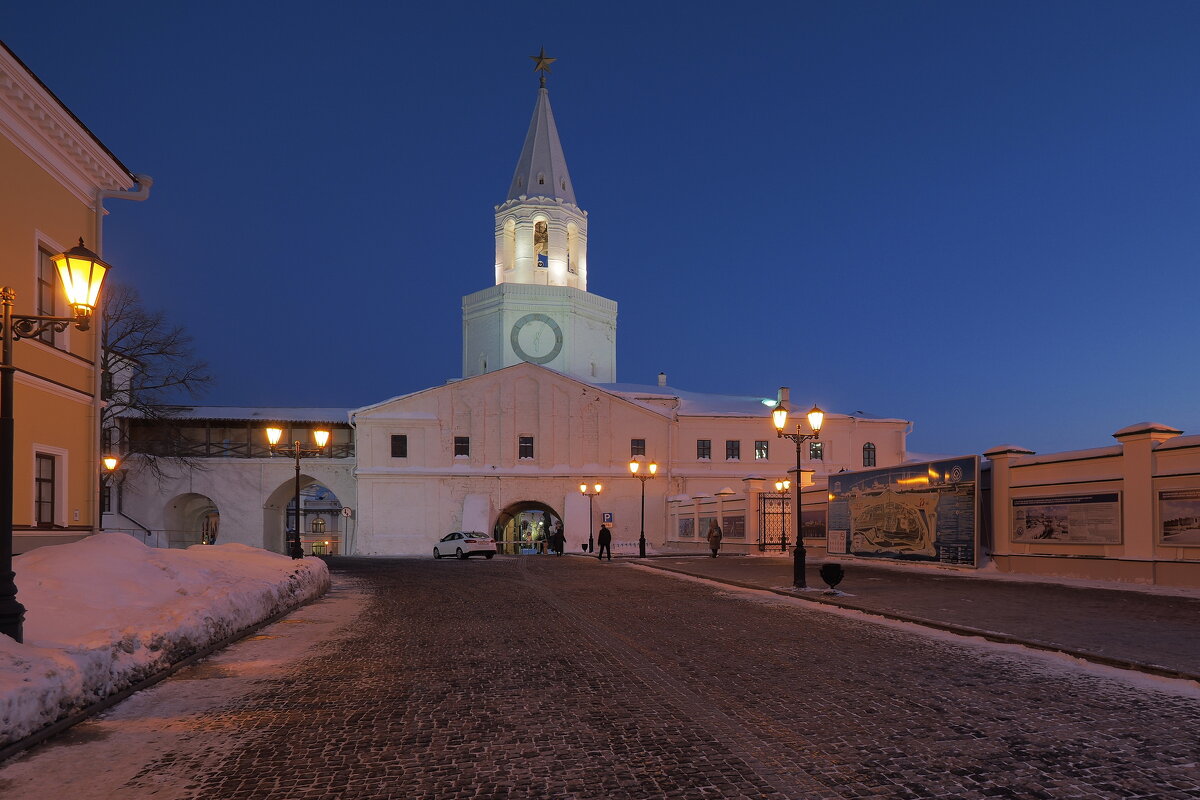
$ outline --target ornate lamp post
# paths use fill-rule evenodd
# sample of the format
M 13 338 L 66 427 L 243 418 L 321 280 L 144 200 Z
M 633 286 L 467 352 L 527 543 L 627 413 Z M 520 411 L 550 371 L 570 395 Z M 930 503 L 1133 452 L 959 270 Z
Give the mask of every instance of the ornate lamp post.
M 107 488 L 110 492 L 110 506 L 111 504 L 111 498 L 112 478 L 116 471 L 120 463 L 120 459 L 115 456 L 109 455 L 104 457 L 100 460 L 104 470 L 101 481 L 101 489 L 97 515 L 98 519 L 98 530 L 103 531 L 103 516 L 104 510 L 103 506 L 104 490 Z
M 644 456 L 635 456 L 629 463 L 629 468 L 632 475 L 641 481 L 641 521 L 639 539 L 639 557 L 646 558 L 646 542 L 644 530 L 645 510 L 645 484 L 647 480 L 655 477 L 658 465 L 652 461 L 647 465 L 647 474 L 640 473 L 640 467 Z
M 589 511 L 588 552 L 592 553 L 594 548 L 593 533 L 593 517 L 592 504 L 594 496 L 600 494 L 602 490 L 602 484 L 596 483 L 591 485 L 584 483 L 580 483 L 580 493 L 587 496 L 589 500 Z
M 0 632 L 20 642 L 23 634 L 24 607 L 16 600 L 17 590 L 12 569 L 13 537 L 14 379 L 15 368 L 12 359 L 12 343 L 18 339 L 36 337 L 50 330 L 61 332 L 73 323 L 80 331 L 88 331 L 103 280 L 109 268 L 97 255 L 84 247 L 80 238 L 79 245 L 52 258 L 73 312 L 72 317 L 13 315 L 16 293 L 11 287 L 0 287 L 0 338 L 2 342 L 0 357 Z
M 269 426 L 266 432 L 272 455 L 278 454 L 293 457 L 295 461 L 295 488 L 294 492 L 295 524 L 292 536 L 288 538 L 287 553 L 294 559 L 304 558 L 300 536 L 301 516 L 300 493 L 300 458 L 307 456 L 316 456 L 321 454 L 330 437 L 330 431 L 319 429 L 312 432 L 316 449 L 304 449 L 297 439 L 290 448 L 278 448 L 277 445 L 282 436 L 283 429 Z
M 772 411 L 772 420 L 777 432 L 777 437 L 791 439 L 796 445 L 796 454 L 795 509 L 793 521 L 795 540 L 793 572 L 794 588 L 806 588 L 805 568 L 806 564 L 806 552 L 800 527 L 802 450 L 803 442 L 818 439 L 823 422 L 824 413 L 815 404 L 807 415 L 811 433 L 803 433 L 798 422 L 795 433 L 783 431 L 787 423 L 788 413 L 781 400 Z

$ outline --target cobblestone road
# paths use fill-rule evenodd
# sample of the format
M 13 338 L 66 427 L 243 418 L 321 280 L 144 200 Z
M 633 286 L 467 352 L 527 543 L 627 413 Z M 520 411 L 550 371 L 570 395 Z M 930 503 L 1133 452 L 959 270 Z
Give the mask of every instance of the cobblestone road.
M 692 798 L 1200 798 L 1200 703 L 1195 692 L 1152 689 L 1050 659 L 928 636 L 638 569 L 576 557 L 527 557 L 486 560 L 342 560 L 334 581 L 361 582 L 371 598 L 347 635 L 326 642 L 250 692 L 220 700 L 189 723 L 219 745 L 149 754 L 142 770 L 114 796 L 151 797 L 167 775 L 184 779 L 183 797 L 218 798 Z

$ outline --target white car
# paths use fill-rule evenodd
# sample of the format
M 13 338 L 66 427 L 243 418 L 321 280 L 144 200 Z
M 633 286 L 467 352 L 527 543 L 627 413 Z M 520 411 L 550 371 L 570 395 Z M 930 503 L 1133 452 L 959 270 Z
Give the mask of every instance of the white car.
M 488 535 L 477 532 L 453 532 L 440 539 L 433 549 L 433 555 L 435 559 L 453 555 L 459 559 L 465 559 L 474 554 L 482 554 L 488 559 L 493 558 L 497 551 L 495 543 Z

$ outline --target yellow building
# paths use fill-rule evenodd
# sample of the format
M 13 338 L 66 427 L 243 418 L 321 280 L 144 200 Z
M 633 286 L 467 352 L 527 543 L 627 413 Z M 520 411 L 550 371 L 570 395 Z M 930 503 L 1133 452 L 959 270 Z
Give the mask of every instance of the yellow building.
M 71 315 L 51 257 L 76 245 L 81 237 L 89 249 L 101 255 L 105 198 L 118 197 L 139 200 L 148 195 L 150 179 L 133 175 L 1 41 L 0 46 L 0 285 L 15 292 L 14 315 Z M 15 554 L 43 545 L 70 542 L 95 531 L 98 523 L 100 442 L 98 421 L 101 409 L 97 318 L 88 332 L 71 328 L 12 343 L 15 371 L 13 513 Z

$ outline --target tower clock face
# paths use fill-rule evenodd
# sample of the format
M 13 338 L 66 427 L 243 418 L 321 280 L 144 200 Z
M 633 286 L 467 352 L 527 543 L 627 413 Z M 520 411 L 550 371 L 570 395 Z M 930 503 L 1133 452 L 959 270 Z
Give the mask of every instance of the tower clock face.
M 511 329 L 510 340 L 512 347 L 517 356 L 528 363 L 545 364 L 554 360 L 561 353 L 563 342 L 563 333 L 557 323 L 546 314 L 532 313 L 525 315 L 516 321 Z

